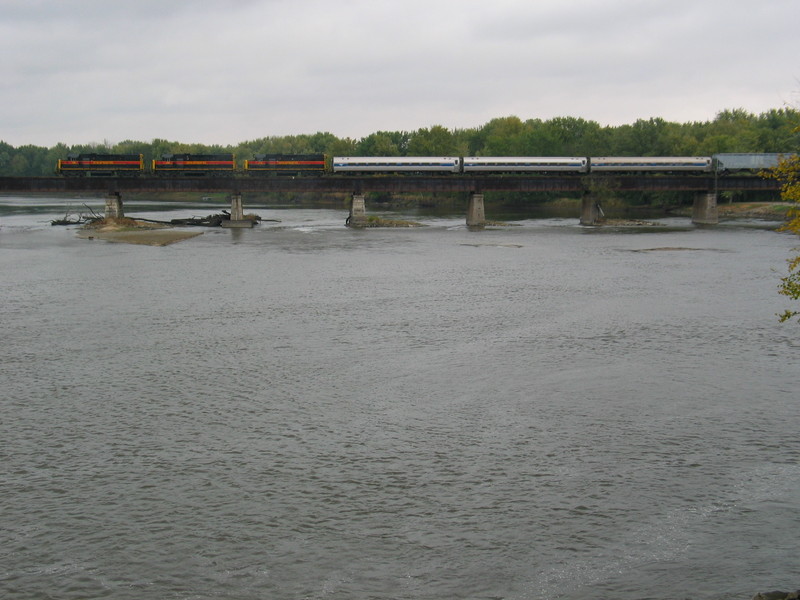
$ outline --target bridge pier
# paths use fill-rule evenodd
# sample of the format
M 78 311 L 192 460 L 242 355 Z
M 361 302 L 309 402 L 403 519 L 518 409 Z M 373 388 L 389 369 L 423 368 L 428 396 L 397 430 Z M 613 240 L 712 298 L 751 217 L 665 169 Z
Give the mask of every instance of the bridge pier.
M 244 218 L 242 199 L 241 194 L 231 194 L 231 220 L 243 220 Z
M 580 221 L 580 225 L 591 226 L 596 225 L 598 221 L 603 215 L 602 209 L 595 195 L 589 192 L 583 194 Z
M 365 195 L 353 193 L 351 200 L 351 206 L 349 216 L 346 223 L 348 227 L 361 228 L 366 227 L 367 219 L 365 201 Z
M 104 215 L 106 219 L 124 218 L 123 204 L 119 192 L 111 192 L 106 196 L 105 205 L 105 211 Z
M 692 213 L 692 223 L 703 225 L 715 225 L 719 223 L 717 201 L 717 194 L 713 192 L 703 192 L 695 194 Z
M 222 221 L 221 226 L 225 228 L 252 228 L 254 225 L 254 221 L 244 218 L 242 199 L 241 193 L 236 193 L 231 195 L 231 203 L 230 220 L 226 221 Z
M 486 225 L 484 200 L 484 193 L 471 192 L 469 198 L 467 210 L 466 223 L 469 228 L 482 228 Z

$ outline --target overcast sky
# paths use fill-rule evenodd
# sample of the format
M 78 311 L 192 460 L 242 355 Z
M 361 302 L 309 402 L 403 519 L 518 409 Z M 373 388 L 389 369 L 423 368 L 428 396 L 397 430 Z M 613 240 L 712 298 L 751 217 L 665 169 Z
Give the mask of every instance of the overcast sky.
M 449 128 L 477 127 L 496 117 L 515 115 L 523 119 L 574 116 L 613 126 L 655 116 L 678 122 L 711 120 L 722 109 L 742 108 L 755 113 L 800 104 L 800 0 L 325 0 L 0 0 L 0 140 L 15 145 L 166 139 L 170 141 L 231 144 L 267 136 L 325 132 L 357 139 L 376 131 L 414 130 L 439 124 Z

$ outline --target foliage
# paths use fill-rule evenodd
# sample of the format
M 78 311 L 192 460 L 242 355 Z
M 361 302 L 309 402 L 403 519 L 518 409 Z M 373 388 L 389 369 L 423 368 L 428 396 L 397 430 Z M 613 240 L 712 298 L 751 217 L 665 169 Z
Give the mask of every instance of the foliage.
M 796 203 L 789 212 L 788 216 L 789 220 L 782 229 L 800 235 L 800 155 L 795 154 L 786 156 L 780 162 L 778 166 L 766 175 L 777 179 L 781 182 L 781 195 L 784 200 Z M 800 300 L 800 254 L 788 260 L 789 275 L 781 279 L 781 284 L 778 292 L 794 300 Z M 800 311 L 786 309 L 784 313 L 779 315 L 780 322 L 784 322 L 797 317 L 800 324 Z
M 447 156 L 456 154 L 456 147 L 453 133 L 441 125 L 436 125 L 430 128 L 423 128 L 418 130 L 410 139 L 408 145 L 408 156 Z
M 798 255 L 788 261 L 790 274 L 782 279 L 782 283 L 779 287 L 779 293 L 788 297 L 794 300 L 800 300 L 800 255 Z M 800 316 L 800 312 L 788 309 L 779 315 L 780 322 L 784 322 Z M 800 318 L 798 318 L 798 323 L 800 323 Z
M 198 144 L 158 139 L 149 142 L 128 140 L 113 144 L 107 142 L 70 145 L 62 143 L 50 148 L 27 145 L 16 148 L 0 140 L 0 176 L 40 176 L 53 174 L 57 161 L 71 153 L 98 153 L 142 154 L 146 162 L 168 153 L 233 153 L 241 161 L 256 154 L 277 153 L 321 153 L 332 155 L 397 156 L 590 156 L 594 155 L 653 156 L 709 155 L 720 152 L 784 152 L 798 150 L 800 134 L 795 128 L 800 117 L 799 111 L 786 108 L 771 110 L 757 116 L 741 109 L 723 110 L 710 122 L 676 123 L 657 118 L 640 119 L 633 123 L 617 126 L 602 126 L 596 122 L 574 117 L 557 117 L 549 120 L 533 119 L 523 120 L 516 116 L 496 117 L 480 127 L 452 131 L 438 124 L 415 131 L 378 131 L 358 140 L 337 137 L 327 132 L 286 136 L 261 137 L 231 146 Z

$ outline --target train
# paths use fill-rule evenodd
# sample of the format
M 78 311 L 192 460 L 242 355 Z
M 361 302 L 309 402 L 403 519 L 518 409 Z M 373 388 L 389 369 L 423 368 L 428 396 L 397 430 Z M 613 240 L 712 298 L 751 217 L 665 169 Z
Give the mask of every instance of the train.
M 511 174 L 584 174 L 598 172 L 623 173 L 709 173 L 756 172 L 776 166 L 784 154 L 719 154 L 711 156 L 689 157 L 391 157 L 367 157 L 335 156 L 329 159 L 326 154 L 259 154 L 238 164 L 233 154 L 165 154 L 146 165 L 142 154 L 107 154 L 92 153 L 73 155 L 58 161 L 55 172 L 65 176 L 133 176 L 145 174 L 160 176 L 270 176 L 291 177 L 322 176 L 334 174 Z
M 233 175 L 239 173 L 281 176 L 318 175 L 325 173 L 327 158 L 325 154 L 304 154 L 300 155 L 270 154 L 255 155 L 252 160 L 245 160 L 240 171 L 233 154 L 165 154 L 146 165 L 142 154 L 110 154 L 88 153 L 70 155 L 65 159 L 60 159 L 56 166 L 56 173 L 67 176 L 123 176 L 144 174 L 196 176 L 215 175 Z

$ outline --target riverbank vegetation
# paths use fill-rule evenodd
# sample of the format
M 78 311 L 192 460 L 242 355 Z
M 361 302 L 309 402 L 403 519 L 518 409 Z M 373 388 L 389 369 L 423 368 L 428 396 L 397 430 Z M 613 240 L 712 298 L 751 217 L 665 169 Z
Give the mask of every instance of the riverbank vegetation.
M 167 153 L 234 153 L 240 161 L 262 153 L 323 153 L 331 155 L 390 156 L 493 156 L 599 156 L 608 155 L 631 156 L 703 156 L 729 152 L 787 152 L 800 150 L 800 134 L 796 129 L 800 119 L 800 111 L 784 108 L 755 114 L 739 109 L 721 111 L 712 121 L 683 123 L 670 122 L 660 118 L 640 119 L 633 123 L 616 126 L 603 126 L 596 122 L 575 117 L 560 117 L 547 120 L 535 119 L 524 120 L 516 116 L 496 118 L 478 127 L 462 129 L 450 129 L 437 125 L 412 131 L 378 131 L 359 139 L 341 138 L 326 132 L 285 136 L 266 136 L 232 145 L 210 145 L 160 139 L 148 141 L 127 140 L 116 143 L 107 142 L 71 145 L 60 143 L 50 148 L 28 145 L 16 147 L 0 141 L 0 176 L 52 176 L 57 161 L 71 153 L 141 153 L 147 161 Z
M 771 176 L 779 180 L 781 184 L 781 196 L 786 201 L 792 203 L 788 215 L 788 221 L 782 229 L 800 235 L 800 156 L 794 155 L 785 158 L 780 162 L 778 167 L 772 171 Z M 795 301 L 800 300 L 800 253 L 788 260 L 789 274 L 780 280 L 779 293 L 786 296 Z M 796 318 L 800 324 L 800 310 L 787 309 L 779 316 L 781 323 Z M 798 127 L 795 132 L 800 132 Z

